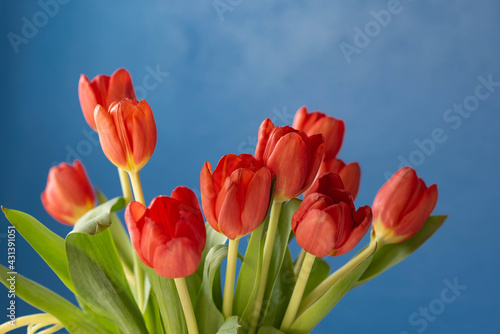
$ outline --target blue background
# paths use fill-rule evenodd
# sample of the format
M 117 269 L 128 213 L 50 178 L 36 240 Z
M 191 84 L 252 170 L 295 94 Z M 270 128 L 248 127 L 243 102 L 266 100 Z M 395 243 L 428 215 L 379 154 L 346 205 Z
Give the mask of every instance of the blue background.
M 141 174 L 147 201 L 160 194 L 168 194 L 179 184 L 199 189 L 199 172 L 206 159 L 215 164 L 223 154 L 252 152 L 259 124 L 268 116 L 278 125 L 290 124 L 294 113 L 302 104 L 345 120 L 347 129 L 344 144 L 339 156 L 346 161 L 360 161 L 363 175 L 357 205 L 370 204 L 387 175 L 397 170 L 403 158 L 429 183 L 438 183 L 439 198 L 435 213 L 451 215 L 443 227 L 414 255 L 384 275 L 349 293 L 313 333 L 440 333 L 498 333 L 500 304 L 498 290 L 499 219 L 495 209 L 498 205 L 500 122 L 500 87 L 496 87 L 466 118 L 446 111 L 454 105 L 472 101 L 480 76 L 500 82 L 500 4 L 496 1 L 403 1 L 385 26 L 376 25 L 371 11 L 387 10 L 388 1 L 311 1 L 303 2 L 222 0 L 228 10 L 219 15 L 212 1 L 75 1 L 64 3 L 44 23 L 41 5 L 35 1 L 8 1 L 0 12 L 1 142 L 0 205 L 30 213 L 62 236 L 70 229 L 57 223 L 44 211 L 39 199 L 51 164 L 81 158 L 93 183 L 109 196 L 119 196 L 119 184 L 115 168 L 84 133 L 90 131 L 80 111 L 76 86 L 81 72 L 90 77 L 125 67 L 131 72 L 138 96 L 146 99 L 154 111 L 158 129 L 157 150 Z M 17 271 L 65 295 L 71 296 L 26 242 L 17 240 Z M 424 326 L 410 323 L 408 318 L 421 307 L 437 306 L 446 283 L 455 279 L 466 289 Z M 42 25 L 16 51 L 8 37 L 9 32 L 22 36 L 23 19 Z M 430 138 L 435 128 L 446 139 L 424 152 L 415 143 Z M 2 216 L 0 262 L 5 265 L 7 220 Z M 349 44 L 358 49 L 347 58 L 340 48 Z M 356 30 L 367 28 L 371 36 L 355 40 Z M 18 306 L 18 316 L 36 312 L 32 307 Z M 1 290 L 1 309 L 7 306 L 7 289 Z M 155 80 L 147 75 L 156 69 L 164 73 Z M 329 259 L 334 268 L 347 259 Z

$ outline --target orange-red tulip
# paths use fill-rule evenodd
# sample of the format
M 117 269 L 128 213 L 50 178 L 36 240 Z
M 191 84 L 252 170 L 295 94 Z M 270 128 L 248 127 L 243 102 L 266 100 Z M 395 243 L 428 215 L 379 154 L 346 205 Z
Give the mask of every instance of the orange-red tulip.
M 293 127 L 299 131 L 303 131 L 310 136 L 316 134 L 322 134 L 325 139 L 325 150 L 324 159 L 329 160 L 335 158 L 341 148 L 345 130 L 345 125 L 343 121 L 330 116 L 328 116 L 323 113 L 318 111 L 307 113 L 307 109 L 304 105 L 296 113 L 293 123 Z
M 64 224 L 72 225 L 76 223 L 80 217 L 96 206 L 96 200 L 94 192 L 84 167 L 80 161 L 75 160 L 73 165 L 62 163 L 58 166 L 50 168 L 47 183 L 45 190 L 41 195 L 42 204 L 47 212 L 55 219 Z
M 272 173 L 250 154 L 242 154 L 238 156 L 229 154 L 220 159 L 213 173 L 210 162 L 206 161 L 200 174 L 202 205 L 207 220 L 214 229 L 233 240 L 246 235 L 256 229 L 264 220 L 268 210 Z
M 374 221 L 373 228 L 375 236 L 382 239 L 386 243 L 397 243 L 405 241 L 414 236 L 422 227 L 432 212 L 437 202 L 438 193 L 436 184 L 427 187 L 424 181 L 418 177 L 415 171 L 410 167 L 403 167 L 388 180 L 377 193 L 373 205 Z
M 352 162 L 346 165 L 343 160 L 335 158 L 328 160 L 324 159 L 321 165 L 319 170 L 318 175 L 321 175 L 327 172 L 332 172 L 338 174 L 341 178 L 345 188 L 351 195 L 355 199 L 358 193 L 360 183 L 361 173 L 360 165 L 356 162 Z
M 177 278 L 189 276 L 196 271 L 200 263 L 201 255 L 206 243 L 206 232 L 204 222 L 196 196 L 193 191 L 188 188 L 180 186 L 173 191 L 171 197 L 165 196 L 157 196 L 147 208 L 140 203 L 135 201 L 130 203 L 126 208 L 125 217 L 132 243 L 141 260 L 148 266 L 155 269 L 159 276 L 170 278 Z
M 91 81 L 83 74 L 81 75 L 78 90 L 80 103 L 85 118 L 90 127 L 97 131 L 97 129 L 94 118 L 94 111 L 97 105 L 102 105 L 107 111 L 113 102 L 117 102 L 125 98 L 136 99 L 131 77 L 129 73 L 126 69 L 121 68 L 115 71 L 111 76 L 105 75 L 98 75 Z
M 150 107 L 145 100 L 139 102 L 129 99 L 124 99 L 117 103 L 112 103 L 108 111 L 98 104 L 95 110 L 95 120 L 102 149 L 104 153 L 110 161 L 118 167 L 129 172 L 137 172 L 148 162 L 154 151 L 156 144 L 157 135 L 155 121 Z
M 292 228 L 297 238 L 297 242 L 305 251 L 319 257 L 328 255 L 337 256 L 347 253 L 357 245 L 369 229 L 372 219 L 372 212 L 368 205 L 355 210 L 352 197 L 344 188 L 340 177 L 333 173 L 327 173 L 320 176 L 315 182 L 292 218 Z
M 323 158 L 324 150 L 324 140 L 321 134 L 309 136 L 304 132 L 292 128 L 288 126 L 282 127 L 275 127 L 273 123 L 267 118 L 261 125 L 259 130 L 258 141 L 255 153 L 256 159 L 260 160 L 276 177 L 274 201 L 279 202 L 283 202 L 300 194 L 310 187 L 315 178 Z

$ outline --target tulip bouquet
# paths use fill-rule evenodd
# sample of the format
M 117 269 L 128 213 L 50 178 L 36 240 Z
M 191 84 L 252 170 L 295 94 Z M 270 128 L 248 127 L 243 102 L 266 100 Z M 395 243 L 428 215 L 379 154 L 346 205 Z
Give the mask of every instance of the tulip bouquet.
M 15 279 L 15 295 L 43 312 L 11 319 L 0 327 L 1 334 L 22 326 L 28 326 L 28 333 L 53 333 L 64 327 L 71 333 L 91 333 L 250 334 L 309 333 L 350 290 L 365 283 L 401 261 L 422 245 L 444 222 L 446 216 L 430 216 L 437 201 L 437 188 L 435 184 L 428 187 L 410 167 L 402 168 L 380 188 L 372 206 L 355 207 L 354 200 L 358 192 L 361 173 L 359 163 L 345 163 L 336 157 L 343 142 L 344 122 L 319 112 L 308 113 L 305 106 L 298 110 L 292 126 L 277 127 L 268 118 L 260 126 L 255 154 L 224 155 L 213 170 L 209 161 L 204 164 L 200 174 L 201 205 L 193 190 L 179 185 L 169 196 L 158 195 L 148 206 L 144 199 L 139 172 L 152 156 L 156 143 L 156 127 L 152 111 L 147 102 L 136 100 L 130 73 L 120 68 L 112 76 L 100 75 L 91 80 L 82 74 L 79 85 L 79 97 L 85 120 L 98 134 L 104 154 L 117 167 L 123 195 L 109 200 L 92 186 L 81 162 L 67 163 L 51 168 L 41 200 L 48 213 L 57 220 L 73 227 L 65 238 L 61 238 L 33 217 L 20 211 L 2 208 L 7 218 L 76 297 L 77 306 L 56 293 L 17 273 L 14 264 L 1 268 L 1 280 L 10 290 Z M 344 255 L 346 264 L 332 271 L 323 257 Z M 371 241 L 348 261 L 347 255 L 363 238 L 371 228 Z M 295 241 L 303 250 L 293 258 L 288 245 Z M 240 254 L 239 241 L 247 236 L 249 241 L 246 250 Z M 119 211 L 123 209 L 125 224 L 121 223 Z

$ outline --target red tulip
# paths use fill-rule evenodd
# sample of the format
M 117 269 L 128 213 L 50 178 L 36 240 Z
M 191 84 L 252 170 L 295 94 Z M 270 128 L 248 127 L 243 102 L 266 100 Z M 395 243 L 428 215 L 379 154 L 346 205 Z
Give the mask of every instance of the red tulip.
M 433 210 L 436 204 L 438 195 L 436 183 L 427 188 L 424 181 L 418 177 L 415 171 L 410 167 L 403 167 L 388 180 L 377 193 L 373 205 L 374 220 L 373 229 L 376 237 L 381 238 L 386 243 L 397 243 L 405 241 L 411 238 L 421 229 Z
M 347 253 L 357 245 L 369 229 L 372 219 L 372 212 L 368 205 L 355 210 L 352 197 L 344 188 L 340 177 L 333 173 L 325 173 L 317 179 L 299 207 L 292 217 L 292 228 L 297 238 L 297 243 L 306 251 L 318 257 L 329 256 L 337 256 Z
M 238 156 L 229 154 L 220 159 L 214 172 L 212 172 L 211 166 L 208 160 L 203 167 L 200 175 L 202 203 L 203 211 L 208 221 L 213 228 L 233 240 L 246 235 L 259 227 L 265 218 L 268 210 L 272 175 L 269 170 L 265 167 L 250 154 L 242 154 Z
M 307 109 L 304 105 L 296 113 L 293 123 L 293 127 L 298 130 L 303 131 L 310 136 L 316 134 L 322 134 L 325 139 L 325 152 L 324 159 L 329 160 L 335 158 L 341 148 L 345 130 L 345 125 L 343 121 L 330 116 L 328 116 L 323 113 L 318 111 L 307 113 Z
M 80 217 L 96 206 L 96 200 L 94 192 L 83 165 L 80 161 L 75 160 L 73 166 L 66 163 L 62 163 L 58 166 L 50 169 L 45 190 L 41 196 L 42 203 L 46 211 L 55 219 L 64 224 L 72 225 L 76 223 Z
M 131 77 L 129 73 L 126 69 L 121 68 L 115 71 L 111 76 L 103 75 L 98 75 L 91 81 L 83 74 L 81 75 L 78 88 L 81 107 L 85 118 L 90 127 L 97 131 L 97 129 L 94 118 L 94 110 L 97 105 L 102 105 L 107 111 L 113 102 L 117 102 L 125 98 L 136 99 Z
M 334 158 L 329 160 L 324 159 L 321 165 L 319 170 L 318 175 L 321 175 L 327 172 L 332 172 L 338 174 L 341 178 L 345 188 L 351 195 L 355 199 L 358 193 L 360 183 L 361 173 L 360 165 L 356 162 L 352 162 L 346 165 L 341 159 Z
M 157 137 L 155 121 L 150 107 L 145 100 L 139 102 L 129 99 L 124 99 L 117 103 L 112 103 L 108 111 L 98 104 L 95 110 L 95 119 L 102 149 L 109 160 L 118 167 L 129 172 L 137 172 L 148 162 L 154 151 Z
M 288 126 L 282 127 L 275 127 L 273 123 L 267 118 L 261 125 L 259 130 L 258 141 L 255 154 L 256 159 L 261 161 L 276 177 L 274 201 L 279 202 L 283 202 L 300 194 L 310 187 L 315 178 L 321 163 L 324 151 L 324 143 L 323 136 L 320 134 L 309 136 L 304 132 L 296 130 Z
M 173 191 L 171 197 L 165 196 L 157 196 L 147 208 L 140 203 L 135 201 L 130 203 L 126 208 L 125 217 L 132 243 L 141 260 L 148 266 L 155 269 L 158 275 L 169 278 L 177 278 L 189 276 L 195 272 L 200 264 L 201 254 L 205 246 L 206 238 L 205 225 L 196 196 L 193 191 L 188 188 L 180 186 Z

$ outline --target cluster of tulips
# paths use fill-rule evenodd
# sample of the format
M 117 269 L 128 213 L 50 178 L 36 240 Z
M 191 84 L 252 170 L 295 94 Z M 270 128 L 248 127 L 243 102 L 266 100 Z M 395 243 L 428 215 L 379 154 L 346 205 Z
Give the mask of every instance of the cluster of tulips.
M 41 200 L 48 213 L 59 222 L 74 226 L 61 247 L 49 230 L 32 217 L 18 211 L 3 209 L 7 217 L 76 296 L 80 307 L 54 310 L 34 297 L 30 289 L 48 290 L 25 278 L 18 276 L 18 286 L 24 283 L 32 288 L 17 288 L 20 297 L 46 313 L 16 318 L 17 326 L 27 326 L 30 333 L 52 333 L 65 326 L 71 333 L 251 333 L 309 333 L 349 290 L 366 282 L 402 260 L 426 241 L 444 221 L 444 216 L 430 216 L 437 202 L 437 185 L 427 186 L 411 167 L 400 168 L 380 189 L 372 205 L 356 208 L 354 203 L 360 184 L 361 171 L 358 162 L 346 163 L 337 157 L 342 145 L 345 128 L 343 121 L 317 111 L 309 113 L 305 107 L 298 109 L 292 126 L 277 127 L 267 118 L 260 126 L 255 154 L 224 155 L 214 169 L 207 160 L 200 173 L 201 209 L 194 191 L 180 185 L 167 196 L 156 196 L 148 206 L 144 199 L 139 172 L 153 154 L 157 139 L 155 120 L 148 102 L 136 100 L 130 74 L 123 68 L 110 75 L 99 75 L 91 81 L 83 74 L 79 83 L 79 97 L 85 120 L 98 134 L 103 153 L 117 168 L 124 196 L 107 201 L 102 194 L 94 189 L 81 162 L 65 163 L 51 168 Z M 372 226 L 370 243 L 332 274 L 322 257 L 343 255 L 350 252 L 363 238 Z M 295 238 L 302 251 L 293 261 L 288 245 Z M 238 252 L 240 239 L 251 234 L 244 256 Z M 124 216 L 130 240 L 115 212 L 126 206 Z M 223 290 L 220 277 L 221 263 L 227 258 Z M 50 291 L 46 298 L 62 298 Z M 238 257 L 241 261 L 240 273 L 236 276 Z M 7 322 L 0 329 L 14 329 Z M 83 317 L 66 316 L 70 311 Z M 2 282 L 6 283 L 6 274 L 2 271 Z M 57 259 L 50 254 L 63 252 Z

